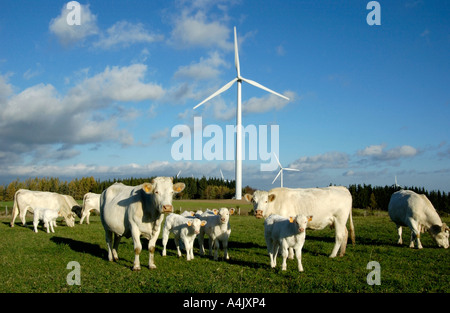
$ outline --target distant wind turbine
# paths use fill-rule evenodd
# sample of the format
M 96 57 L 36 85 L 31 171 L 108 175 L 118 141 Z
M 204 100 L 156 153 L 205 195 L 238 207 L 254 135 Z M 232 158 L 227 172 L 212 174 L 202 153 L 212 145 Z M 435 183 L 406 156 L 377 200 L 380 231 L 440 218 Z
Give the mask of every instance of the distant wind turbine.
M 237 77 L 232 80 L 211 95 L 194 107 L 194 110 L 211 99 L 224 92 L 230 88 L 237 81 L 237 99 L 236 122 L 236 147 L 235 170 L 236 190 L 235 195 L 235 199 L 240 200 L 242 197 L 242 111 L 241 92 L 241 88 L 242 80 L 254 86 L 274 94 L 284 99 L 288 100 L 290 99 L 252 80 L 244 78 L 240 75 L 240 68 L 238 51 L 236 27 L 234 27 L 234 37 L 235 59 L 235 64 L 237 72 Z
M 222 181 L 225 181 L 223 173 L 221 169 L 220 168 L 220 172 Z
M 181 171 L 180 169 L 176 176 L 176 178 L 178 178 L 181 172 Z
M 280 169 L 277 175 L 274 179 L 272 183 L 273 184 L 280 175 L 281 184 L 281 187 L 283 187 L 283 172 L 284 170 L 291 171 L 300 171 L 299 169 L 287 168 L 283 168 L 276 154 L 274 152 L 275 157 L 280 168 Z

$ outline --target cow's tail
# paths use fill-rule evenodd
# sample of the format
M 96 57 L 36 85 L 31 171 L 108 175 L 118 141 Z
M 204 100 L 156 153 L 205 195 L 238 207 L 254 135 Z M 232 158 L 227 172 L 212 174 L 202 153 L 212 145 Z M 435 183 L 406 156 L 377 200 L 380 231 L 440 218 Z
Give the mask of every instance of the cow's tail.
M 14 223 L 16 218 L 19 213 L 18 203 L 17 198 L 18 198 L 18 194 L 20 190 L 19 190 L 15 192 L 13 206 L 12 215 L 12 219 L 9 226 L 14 227 Z
M 350 236 L 353 246 L 354 244 L 355 246 L 355 232 L 352 216 L 352 209 L 350 210 L 349 219 Z

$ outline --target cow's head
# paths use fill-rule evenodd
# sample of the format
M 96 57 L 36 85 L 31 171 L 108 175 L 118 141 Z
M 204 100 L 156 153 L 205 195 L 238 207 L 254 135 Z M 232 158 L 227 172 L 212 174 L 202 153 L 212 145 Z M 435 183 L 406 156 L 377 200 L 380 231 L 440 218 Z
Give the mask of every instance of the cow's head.
M 185 188 L 185 184 L 180 182 L 173 185 L 173 177 L 157 177 L 150 183 L 144 183 L 142 188 L 145 193 L 153 195 L 153 200 L 156 206 L 160 213 L 169 213 L 173 211 L 172 202 L 173 194 L 181 192 Z
M 216 215 L 220 216 L 220 222 L 223 224 L 227 224 L 229 221 L 230 214 L 234 214 L 234 208 L 229 209 L 227 208 L 221 208 L 218 212 L 218 214 Z
M 60 211 L 60 214 L 64 217 L 65 223 L 66 221 L 67 226 L 72 227 L 74 227 L 75 223 L 75 219 L 76 213 L 72 212 L 71 212 L 68 214 L 63 214 L 65 213 Z
M 200 233 L 200 229 L 201 227 L 206 225 L 207 223 L 207 221 L 203 220 L 203 221 L 197 218 L 193 218 L 195 219 L 190 219 L 190 220 L 186 222 L 187 226 L 191 228 L 192 232 L 196 233 L 194 234 L 198 234 Z
M 449 247 L 449 233 L 450 229 L 444 222 L 441 226 L 437 225 L 433 225 L 430 229 L 431 236 L 432 236 L 440 248 L 441 247 L 442 247 L 446 249 Z
M 294 217 L 289 217 L 289 222 L 291 223 L 295 223 L 299 233 L 305 232 L 308 222 L 310 222 L 312 220 L 313 216 L 298 215 Z
M 254 195 L 247 194 L 246 193 L 244 197 L 248 202 L 252 202 L 255 217 L 259 219 L 262 218 L 265 211 L 267 209 L 269 193 L 266 191 L 257 190 L 252 194 Z

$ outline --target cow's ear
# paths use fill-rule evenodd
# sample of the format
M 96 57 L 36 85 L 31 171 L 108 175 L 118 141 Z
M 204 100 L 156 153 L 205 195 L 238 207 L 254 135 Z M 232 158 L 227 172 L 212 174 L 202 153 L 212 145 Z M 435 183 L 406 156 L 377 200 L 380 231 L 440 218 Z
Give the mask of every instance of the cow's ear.
M 205 226 L 207 223 L 208 222 L 204 220 L 201 222 L 201 226 Z
M 308 222 L 311 222 L 313 217 L 312 215 L 311 215 L 307 217 Z
M 246 201 L 251 202 L 253 198 L 253 196 L 249 194 L 245 194 L 244 197 Z
M 153 189 L 153 185 L 150 183 L 144 183 L 143 185 L 143 189 L 145 193 L 149 194 L 152 193 Z
M 233 209 L 232 207 L 229 211 L 231 215 L 233 215 L 235 211 L 234 207 Z
M 290 216 L 292 217 L 289 217 L 289 222 L 292 223 L 294 222 L 294 217 Z
M 276 196 L 275 194 L 269 194 L 268 198 L 268 202 L 271 202 L 275 200 Z
M 184 190 L 185 186 L 185 184 L 181 182 L 178 182 L 180 183 L 175 183 L 177 184 L 173 185 L 173 189 L 175 193 L 178 193 Z
M 190 225 L 191 227 L 192 223 L 191 221 L 187 221 L 186 223 L 189 227 Z
M 214 216 L 215 215 L 216 215 L 220 212 L 216 209 L 213 209 Z

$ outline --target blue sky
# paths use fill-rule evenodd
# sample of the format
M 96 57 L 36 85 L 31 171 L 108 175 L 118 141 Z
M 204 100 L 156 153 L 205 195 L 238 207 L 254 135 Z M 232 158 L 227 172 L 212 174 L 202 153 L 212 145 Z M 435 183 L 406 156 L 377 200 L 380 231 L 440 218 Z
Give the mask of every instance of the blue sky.
M 175 160 L 170 150 L 179 138 L 170 135 L 175 126 L 184 124 L 193 130 L 194 116 L 201 116 L 203 125 L 218 125 L 225 134 L 226 125 L 235 125 L 236 90 L 235 86 L 195 111 L 194 106 L 237 75 L 234 63 L 233 26 L 237 26 L 241 74 L 289 97 L 288 102 L 243 82 L 242 91 L 244 125 L 279 125 L 279 157 L 283 165 L 302 170 L 284 174 L 284 186 L 308 187 L 357 184 L 392 185 L 396 176 L 400 185 L 417 186 L 450 192 L 450 132 L 448 127 L 450 114 L 450 3 L 446 1 L 380 1 L 381 25 L 368 26 L 366 19 L 371 10 L 366 9 L 367 1 L 81 1 L 81 25 L 67 25 L 67 1 L 20 1 L 2 1 L 0 8 L 0 183 L 5 184 L 17 178 L 55 176 L 64 179 L 87 176 L 101 179 L 160 175 L 173 176 L 181 170 L 181 176 L 220 176 L 221 169 L 227 179 L 234 179 L 234 160 L 215 160 Z M 261 159 L 249 160 L 248 154 L 243 163 L 243 184 L 266 190 L 279 185 L 279 180 L 271 185 L 278 171 L 264 172 L 260 170 Z M 203 136 L 203 145 L 211 139 Z

